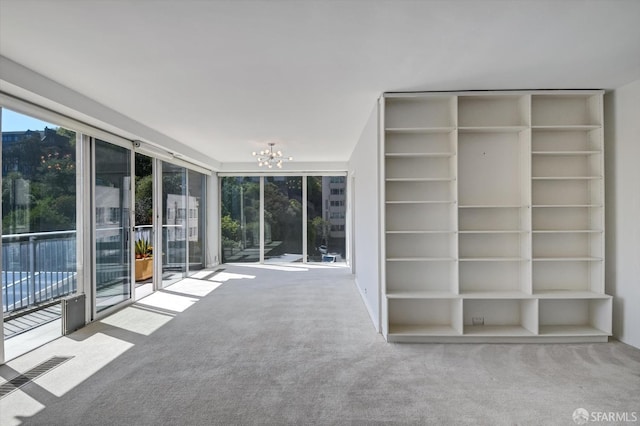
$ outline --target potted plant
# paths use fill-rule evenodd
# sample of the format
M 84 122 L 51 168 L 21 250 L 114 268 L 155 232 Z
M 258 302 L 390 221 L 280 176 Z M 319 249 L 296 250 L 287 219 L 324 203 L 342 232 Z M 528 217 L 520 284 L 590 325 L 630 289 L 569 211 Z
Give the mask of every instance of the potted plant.
M 153 273 L 153 248 L 149 244 L 147 239 L 138 239 L 135 243 L 135 281 L 141 281 L 146 280 L 152 277 Z

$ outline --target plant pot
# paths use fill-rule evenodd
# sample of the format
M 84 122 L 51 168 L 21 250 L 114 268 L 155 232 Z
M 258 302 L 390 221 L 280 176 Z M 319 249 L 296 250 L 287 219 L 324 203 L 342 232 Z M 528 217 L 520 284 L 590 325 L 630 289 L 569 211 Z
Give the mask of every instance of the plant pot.
M 149 257 L 150 258 L 135 259 L 135 281 L 143 281 L 148 279 L 152 277 L 153 273 L 153 258 Z

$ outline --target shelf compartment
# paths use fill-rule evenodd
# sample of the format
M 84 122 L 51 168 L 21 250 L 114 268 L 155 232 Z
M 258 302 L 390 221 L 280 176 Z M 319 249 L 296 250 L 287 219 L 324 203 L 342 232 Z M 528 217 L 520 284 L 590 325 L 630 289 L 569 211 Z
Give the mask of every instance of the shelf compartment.
M 465 258 L 459 258 L 459 262 L 518 262 L 528 260 L 521 257 L 467 257 Z
M 386 204 L 451 204 L 455 202 L 451 201 L 432 201 L 412 200 L 409 200 L 405 201 L 387 201 Z
M 450 161 L 445 157 L 410 157 L 400 158 L 392 157 L 385 160 L 386 175 L 387 179 L 411 179 L 415 178 L 420 179 L 426 178 L 431 179 L 451 179 L 452 177 Z
M 431 256 L 427 257 L 427 256 L 418 257 L 414 256 L 415 257 L 387 257 L 386 260 L 388 262 L 448 262 L 453 261 L 456 259 L 452 257 L 435 257 Z
M 536 299 L 463 299 L 463 335 L 503 336 L 531 336 L 536 335 L 538 330 L 537 323 L 538 319 L 537 312 L 538 307 Z M 477 324 L 482 321 L 482 325 Z
M 543 233 L 535 233 L 533 236 L 533 258 L 549 258 L 562 257 L 567 258 L 602 257 L 603 255 L 601 248 L 603 246 L 602 233 L 574 232 L 560 232 L 558 233 L 547 232 Z
M 457 295 L 454 293 L 446 291 L 395 291 L 387 292 L 387 299 L 449 299 L 456 298 Z
M 612 322 L 612 301 L 610 297 L 604 296 L 600 299 L 540 299 L 539 304 L 539 323 L 540 335 L 562 335 L 566 336 L 599 335 L 611 336 Z
M 583 152 L 603 152 L 602 135 L 602 129 L 569 129 L 534 128 L 532 129 L 532 152 L 552 152 L 565 153 L 575 152 L 579 155 Z
M 553 177 L 559 178 L 570 177 L 579 177 L 598 178 L 602 176 L 602 164 L 600 156 L 574 155 L 564 155 L 560 156 L 556 155 L 547 155 L 543 156 L 534 156 L 532 163 L 532 175 L 534 179 L 538 178 Z
M 385 127 L 385 134 L 389 135 L 416 134 L 420 134 L 424 135 L 431 134 L 445 134 L 453 132 L 457 129 L 451 125 L 446 127 Z
M 462 331 L 462 301 L 458 299 L 388 299 L 389 335 L 407 335 L 411 336 L 428 335 L 460 335 Z
M 458 209 L 458 224 L 460 232 L 469 231 L 520 231 L 527 229 L 526 222 L 528 209 L 519 207 L 462 207 Z
M 567 204 L 563 205 L 535 205 L 531 206 L 535 209 L 538 208 L 595 208 L 604 207 L 600 204 Z
M 547 157 L 547 156 L 554 157 L 560 157 L 589 156 L 601 154 L 601 151 L 532 151 L 532 156 Z
M 486 233 L 474 234 L 463 233 L 459 235 L 458 245 L 460 258 L 495 257 L 520 257 L 525 256 L 529 253 L 523 253 L 523 246 L 529 239 L 519 233 L 498 233 L 484 234 Z
M 530 299 L 534 297 L 530 294 L 522 291 L 516 290 L 485 290 L 475 291 L 471 290 L 469 291 L 461 291 L 459 295 L 464 299 Z
M 426 154 L 440 154 L 455 155 L 455 136 L 453 132 L 445 133 L 435 133 L 399 132 L 387 130 L 385 134 L 385 155 L 400 155 L 409 153 Z
M 454 255 L 452 250 L 454 236 L 450 234 L 386 234 L 386 255 L 388 259 L 417 258 L 435 258 L 439 259 L 448 258 L 453 258 Z
M 533 95 L 531 102 L 532 126 L 598 126 L 602 124 L 601 109 L 601 95 Z
M 433 153 L 409 152 L 403 153 L 389 153 L 385 154 L 385 158 L 417 158 L 421 157 L 426 158 L 448 158 L 454 156 L 455 154 L 451 152 Z
M 522 204 L 528 198 L 526 190 L 520 186 L 522 181 L 529 179 L 530 173 L 529 167 L 530 157 L 525 134 L 507 133 L 482 133 L 480 134 L 460 134 L 458 140 L 458 200 L 461 205 L 515 205 Z
M 393 96 L 385 97 L 385 109 L 384 114 L 386 128 L 433 128 L 452 127 L 456 125 L 455 120 L 455 96 L 439 95 L 425 96 Z
M 584 207 L 568 208 L 564 207 L 562 208 L 547 208 L 539 209 L 537 208 L 532 210 L 532 217 L 533 231 L 569 231 L 602 230 L 603 215 L 602 208 L 582 208 Z
M 519 235 L 528 233 L 528 231 L 514 230 L 474 230 L 472 231 L 459 231 L 458 233 L 462 235 L 478 235 L 485 234 L 490 235 L 511 234 L 515 234 Z
M 602 299 L 604 296 L 602 292 L 598 293 L 590 291 L 570 290 L 543 290 L 534 292 L 533 297 L 540 299 Z
M 452 182 L 455 180 L 452 178 L 428 178 L 412 177 L 408 177 L 406 178 L 386 178 L 385 180 L 388 182 Z
M 534 261 L 532 264 L 532 279 L 533 293 L 560 291 L 565 292 L 583 292 L 604 293 L 604 264 L 600 261 L 584 261 L 574 260 L 558 259 L 554 261 Z
M 599 125 L 551 125 L 549 126 L 532 126 L 532 129 L 536 131 L 548 131 L 546 132 L 553 131 L 559 132 L 574 131 L 587 131 L 599 129 L 602 127 Z
M 531 294 L 530 273 L 530 264 L 523 262 L 459 262 L 459 290 L 466 298 L 467 293 L 496 292 L 506 292 L 527 294 Z
M 528 126 L 484 126 L 472 127 L 469 126 L 465 127 L 459 127 L 457 131 L 461 134 L 468 133 L 517 133 L 528 129 Z
M 387 231 L 450 231 L 454 230 L 453 223 L 453 207 L 448 204 L 389 204 L 385 206 L 386 214 L 386 227 Z
M 517 127 L 529 125 L 529 116 L 530 108 L 528 95 L 509 95 L 493 96 L 472 95 L 458 97 L 458 122 L 460 127 Z
M 595 180 L 533 180 L 532 185 L 532 197 L 533 205 L 569 205 L 573 204 L 577 205 L 594 204 L 601 205 L 603 202 L 603 197 L 602 178 Z
M 455 234 L 456 232 L 457 231 L 449 230 L 411 230 L 393 231 L 389 230 L 385 232 L 387 233 L 385 234 Z
M 572 175 L 574 176 L 543 176 L 545 177 L 535 176 L 531 179 L 535 181 L 538 180 L 556 181 L 567 180 L 598 180 L 604 178 L 601 176 L 578 176 Z

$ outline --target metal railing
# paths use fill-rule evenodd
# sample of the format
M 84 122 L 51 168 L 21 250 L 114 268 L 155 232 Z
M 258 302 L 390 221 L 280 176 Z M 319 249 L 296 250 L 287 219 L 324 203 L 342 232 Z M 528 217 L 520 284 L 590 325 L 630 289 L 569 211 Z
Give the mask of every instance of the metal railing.
M 76 230 L 2 235 L 2 277 L 3 313 L 8 313 L 61 298 L 76 291 L 77 283 L 76 238 Z
M 77 285 L 76 230 L 2 235 L 2 287 L 3 315 L 56 300 L 76 292 Z M 96 281 L 99 287 L 127 279 L 128 267 L 123 267 L 127 262 L 128 252 L 127 241 L 121 227 L 97 229 L 96 256 L 99 261 L 96 267 Z M 185 267 L 186 260 L 186 243 L 184 234 L 174 235 L 183 225 L 163 225 L 164 245 L 163 250 L 157 250 L 157 255 L 162 254 L 164 268 L 177 269 Z M 134 237 L 152 242 L 152 225 L 143 225 L 134 227 Z M 171 234 L 169 228 L 174 230 Z

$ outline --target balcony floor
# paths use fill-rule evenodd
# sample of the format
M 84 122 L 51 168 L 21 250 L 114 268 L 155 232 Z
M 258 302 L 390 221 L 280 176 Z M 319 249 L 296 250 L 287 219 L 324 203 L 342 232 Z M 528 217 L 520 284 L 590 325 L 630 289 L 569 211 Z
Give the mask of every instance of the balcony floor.
M 58 304 L 39 310 L 30 313 L 25 315 L 13 318 L 9 320 L 5 320 L 3 324 L 4 328 L 4 336 L 6 340 L 61 318 L 61 306 L 58 302 Z

